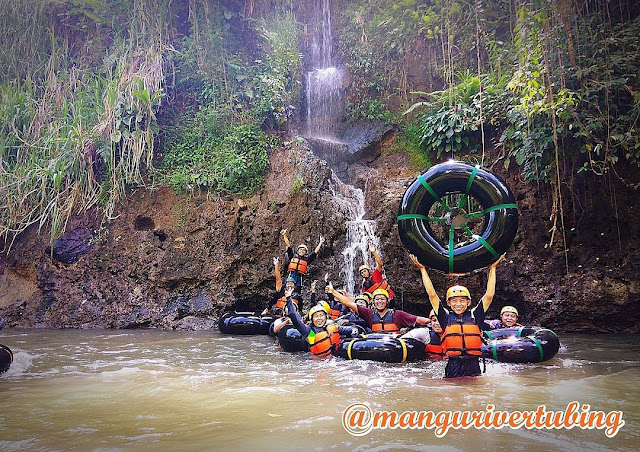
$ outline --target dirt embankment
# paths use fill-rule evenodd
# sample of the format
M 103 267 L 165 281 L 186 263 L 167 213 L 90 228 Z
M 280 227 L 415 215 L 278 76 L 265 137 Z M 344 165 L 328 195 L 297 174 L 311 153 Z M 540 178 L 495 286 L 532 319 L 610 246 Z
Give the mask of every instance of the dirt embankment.
M 262 190 L 250 198 L 219 197 L 210 195 L 176 196 L 168 189 L 136 189 L 115 220 L 102 228 L 96 214 L 73 219 L 52 258 L 47 238 L 30 229 L 17 241 L 9 255 L 0 257 L 0 314 L 13 326 L 31 327 L 112 328 L 157 327 L 171 329 L 206 329 L 214 327 L 216 316 L 228 309 L 263 309 L 275 285 L 272 260 L 275 255 L 284 260 L 284 245 L 278 231 L 286 227 L 294 244 L 304 242 L 313 250 L 321 233 L 327 240 L 307 279 L 320 279 L 327 271 L 335 281 L 343 265 L 341 251 L 344 245 L 346 214 L 340 211 L 333 197 L 330 168 L 300 143 L 272 152 L 271 167 Z M 548 186 L 524 183 L 498 166 L 494 169 L 506 179 L 516 196 L 520 212 L 520 229 L 504 264 L 499 267 L 497 291 L 490 314 L 495 315 L 503 304 L 513 304 L 520 310 L 522 323 L 543 325 L 560 331 L 640 332 L 639 231 L 640 213 L 636 207 L 637 192 L 613 181 L 602 182 L 584 174 L 573 182 L 576 195 L 565 200 L 566 267 L 560 231 L 551 245 L 551 195 Z M 343 174 L 366 193 L 367 218 L 376 220 L 387 277 L 399 296 L 399 306 L 417 314 L 427 314 L 426 297 L 417 273 L 398 237 L 395 217 L 403 192 L 416 176 L 402 153 L 383 154 L 372 162 L 351 164 Z M 468 285 L 475 297 L 483 292 L 485 273 L 455 279 L 432 273 L 435 286 L 442 292 L 453 281 Z

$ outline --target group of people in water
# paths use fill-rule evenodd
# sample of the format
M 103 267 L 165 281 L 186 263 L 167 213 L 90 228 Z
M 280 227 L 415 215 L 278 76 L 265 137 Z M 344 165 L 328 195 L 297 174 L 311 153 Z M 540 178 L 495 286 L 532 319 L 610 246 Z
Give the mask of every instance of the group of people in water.
M 309 266 L 316 257 L 325 240 L 321 237 L 314 251 L 308 255 L 308 247 L 301 243 L 294 252 L 286 230 L 281 231 L 289 260 L 283 285 L 279 258 L 273 258 L 276 283 L 276 292 L 264 314 L 270 314 L 278 318 L 273 324 L 274 334 L 289 323 L 294 326 L 308 343 L 311 354 L 320 357 L 329 356 L 346 337 L 354 337 L 364 333 L 396 334 L 418 340 L 424 344 L 428 356 L 432 358 L 448 358 L 444 378 L 475 376 L 481 375 L 479 360 L 482 355 L 482 330 L 517 326 L 518 312 L 514 306 L 503 306 L 498 320 L 485 320 L 485 314 L 493 300 L 496 282 L 496 268 L 503 259 L 504 255 L 488 267 L 488 278 L 486 291 L 477 304 L 472 307 L 470 291 L 465 286 L 455 285 L 447 290 L 445 304 L 441 301 L 434 288 L 426 268 L 413 254 L 410 259 L 419 271 L 432 307 L 429 317 L 417 316 L 393 307 L 395 295 L 384 275 L 382 259 L 372 243 L 368 247 L 377 265 L 373 271 L 366 263 L 357 269 L 362 279 L 359 294 L 350 294 L 343 290 L 338 290 L 328 280 L 325 288 L 326 300 L 320 300 L 316 290 L 316 281 L 312 282 L 310 288 L 312 306 L 306 315 L 302 314 L 302 285 Z

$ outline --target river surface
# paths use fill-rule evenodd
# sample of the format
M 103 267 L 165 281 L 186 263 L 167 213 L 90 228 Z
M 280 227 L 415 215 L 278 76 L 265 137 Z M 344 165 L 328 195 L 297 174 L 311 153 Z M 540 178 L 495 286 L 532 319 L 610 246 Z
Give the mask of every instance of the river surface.
M 279 350 L 267 336 L 233 337 L 216 333 L 188 333 L 147 330 L 38 330 L 4 329 L 0 341 L 14 350 L 14 361 L 8 372 L 0 376 L 0 451 L 107 450 L 201 450 L 268 451 L 272 450 L 441 451 L 565 451 L 640 450 L 640 361 L 638 336 L 561 336 L 562 347 L 558 355 L 546 363 L 534 365 L 510 365 L 487 361 L 487 373 L 481 378 L 443 381 L 444 362 L 391 364 L 335 359 L 316 361 L 307 354 L 290 354 Z M 591 405 L 591 411 L 623 410 L 625 423 L 614 438 L 607 438 L 604 430 L 562 429 L 451 430 L 439 439 L 432 429 L 374 430 L 362 437 L 351 436 L 342 426 L 342 413 L 352 403 L 367 403 L 373 410 L 484 410 L 489 402 L 499 410 L 534 410 L 543 403 L 548 410 L 564 410 L 572 400 Z

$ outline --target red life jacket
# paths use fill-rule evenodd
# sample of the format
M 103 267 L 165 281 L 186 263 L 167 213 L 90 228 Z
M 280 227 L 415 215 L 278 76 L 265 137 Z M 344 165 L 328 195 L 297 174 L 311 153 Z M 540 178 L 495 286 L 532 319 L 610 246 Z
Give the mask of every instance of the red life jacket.
M 477 324 L 473 323 L 468 319 L 463 320 L 459 320 L 454 323 L 447 325 L 441 338 L 442 347 L 444 352 L 447 356 L 462 356 L 466 355 L 477 356 L 482 356 L 482 334 Z
M 390 309 L 381 318 L 377 311 L 373 311 L 373 322 L 371 328 L 372 332 L 395 333 L 399 333 L 400 329 L 393 321 L 394 310 Z
M 335 320 L 339 318 L 342 314 L 342 313 L 340 310 L 336 309 L 330 309 L 329 314 L 330 319 Z
M 340 339 L 338 327 L 332 324 L 327 326 L 321 331 L 316 333 L 314 339 L 314 343 L 310 345 L 310 351 L 313 355 L 323 357 L 328 356 L 335 345 L 340 344 Z
M 306 275 L 308 267 L 308 260 L 302 257 L 296 256 L 290 260 L 288 267 L 288 272 L 292 272 L 301 274 Z

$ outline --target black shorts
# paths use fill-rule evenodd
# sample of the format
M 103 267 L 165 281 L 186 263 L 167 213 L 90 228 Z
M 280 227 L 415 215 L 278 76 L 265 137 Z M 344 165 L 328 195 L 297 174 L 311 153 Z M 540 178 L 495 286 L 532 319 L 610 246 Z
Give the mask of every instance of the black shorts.
M 468 357 L 462 358 L 454 357 L 450 357 L 446 366 L 445 373 L 445 378 L 470 377 L 481 376 L 481 371 L 478 357 Z

